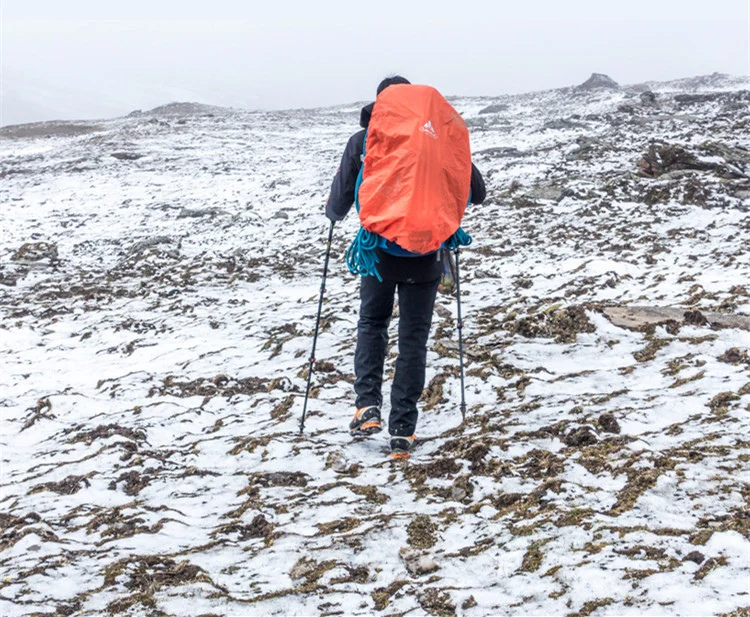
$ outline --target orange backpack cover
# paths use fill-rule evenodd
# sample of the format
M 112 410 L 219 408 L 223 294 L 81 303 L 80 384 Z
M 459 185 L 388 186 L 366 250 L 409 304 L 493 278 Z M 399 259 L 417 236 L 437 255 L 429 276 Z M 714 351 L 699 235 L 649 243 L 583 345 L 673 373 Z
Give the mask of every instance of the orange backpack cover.
M 469 199 L 472 167 L 468 128 L 463 119 L 436 89 L 429 86 L 400 84 L 388 87 L 377 97 L 366 135 L 364 166 L 358 193 L 360 221 L 363 227 L 413 253 L 425 254 L 437 250 L 459 227 Z

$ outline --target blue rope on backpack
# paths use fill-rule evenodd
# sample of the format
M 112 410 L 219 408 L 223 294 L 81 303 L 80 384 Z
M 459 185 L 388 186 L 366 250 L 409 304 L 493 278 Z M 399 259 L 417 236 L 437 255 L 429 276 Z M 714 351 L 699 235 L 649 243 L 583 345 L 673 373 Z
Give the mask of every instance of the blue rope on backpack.
M 377 265 L 380 261 L 376 251 L 377 247 L 385 250 L 388 246 L 388 240 L 361 227 L 346 252 L 346 260 L 347 266 L 351 273 L 363 276 L 375 276 L 380 283 L 384 280 L 377 269 Z M 469 246 L 473 239 L 460 226 L 442 245 L 453 251 L 457 251 L 460 246 Z M 355 203 L 358 214 L 360 210 L 359 191 L 363 179 L 364 165 L 364 159 L 366 151 L 367 131 L 363 143 L 362 162 L 355 187 Z M 471 202 L 471 194 L 468 201 Z
M 382 282 L 382 278 L 378 271 L 376 266 L 380 261 L 375 250 L 379 245 L 381 237 L 361 227 L 358 232 L 346 253 L 346 262 L 349 269 L 353 274 L 364 276 L 376 276 L 378 281 Z
M 458 250 L 460 246 L 469 246 L 472 242 L 472 238 L 466 231 L 459 227 L 457 231 L 447 240 L 445 241 L 444 246 L 449 250 L 455 252 Z

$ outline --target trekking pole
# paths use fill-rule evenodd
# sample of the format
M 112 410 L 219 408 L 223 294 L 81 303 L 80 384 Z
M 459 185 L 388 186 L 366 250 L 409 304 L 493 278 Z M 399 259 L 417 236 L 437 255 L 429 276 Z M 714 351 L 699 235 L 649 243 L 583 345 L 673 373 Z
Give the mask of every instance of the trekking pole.
M 310 389 L 312 375 L 314 371 L 315 357 L 315 352 L 321 316 L 324 293 L 325 293 L 325 285 L 330 255 L 333 235 L 334 223 L 335 222 L 331 221 L 328 238 L 322 278 L 318 308 L 311 354 L 309 360 L 309 366 L 307 384 L 302 416 L 300 422 L 300 435 L 304 430 L 305 420 Z
M 460 380 L 461 388 L 461 402 L 460 407 L 462 415 L 462 421 L 465 421 L 466 411 L 464 376 L 463 347 L 463 341 L 462 332 L 463 326 L 461 310 L 460 291 L 459 247 L 456 247 L 455 254 L 456 278 L 457 315 L 458 319 L 459 351 Z

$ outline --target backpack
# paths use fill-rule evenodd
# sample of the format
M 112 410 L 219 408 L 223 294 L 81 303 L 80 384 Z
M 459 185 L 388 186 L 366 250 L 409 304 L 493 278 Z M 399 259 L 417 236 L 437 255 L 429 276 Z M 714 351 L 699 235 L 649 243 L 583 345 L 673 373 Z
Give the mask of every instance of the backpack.
M 388 87 L 377 98 L 364 140 L 363 159 L 355 190 L 355 201 L 362 226 L 347 253 L 347 265 L 354 274 L 373 275 L 383 281 L 375 266 L 379 261 L 375 249 L 399 256 L 418 256 L 433 253 L 445 245 L 453 251 L 460 245 L 468 245 L 472 240 L 459 226 L 469 201 L 472 165 L 468 130 L 463 119 L 438 91 L 430 86 L 398 84 Z

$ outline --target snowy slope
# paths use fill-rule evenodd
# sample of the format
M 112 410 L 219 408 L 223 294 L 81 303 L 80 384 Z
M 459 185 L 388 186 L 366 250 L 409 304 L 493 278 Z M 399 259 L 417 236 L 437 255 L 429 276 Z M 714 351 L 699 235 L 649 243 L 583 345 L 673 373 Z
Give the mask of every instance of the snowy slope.
M 750 316 L 750 83 L 713 76 L 706 80 L 650 84 L 657 102 L 641 101 L 641 88 L 587 92 L 571 89 L 486 99 L 455 99 L 470 126 L 475 161 L 488 181 L 488 201 L 469 211 L 465 225 L 475 243 L 461 254 L 469 416 L 460 423 L 455 298 L 440 295 L 428 354 L 428 380 L 419 427 L 420 447 L 407 465 L 388 461 L 385 436 L 352 443 L 345 429 L 353 406 L 352 390 L 358 280 L 347 272 L 342 256 L 358 225 L 354 216 L 337 227 L 307 431 L 297 433 L 328 224 L 321 211 L 346 138 L 357 128 L 359 107 L 262 113 L 196 107 L 94 123 L 50 123 L 0 129 L 0 385 L 2 485 L 0 500 L 1 615 L 370 615 L 740 615 L 750 604 L 750 331 L 710 328 L 700 317 L 709 311 Z M 621 305 L 673 306 L 692 311 L 686 323 L 669 322 L 639 331 L 613 326 L 601 309 Z

